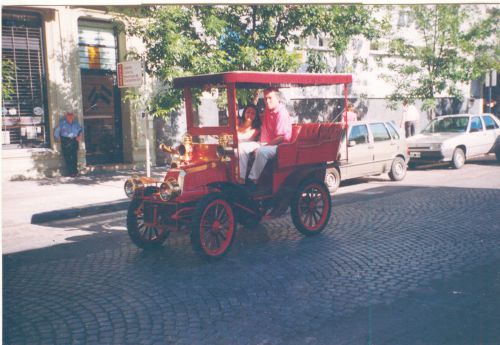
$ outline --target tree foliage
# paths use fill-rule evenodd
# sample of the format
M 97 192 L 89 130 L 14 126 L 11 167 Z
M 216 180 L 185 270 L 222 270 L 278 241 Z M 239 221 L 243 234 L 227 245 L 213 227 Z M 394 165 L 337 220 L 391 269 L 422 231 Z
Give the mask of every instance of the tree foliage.
M 301 55 L 288 48 L 301 38 L 322 34 L 330 36 L 330 48 L 336 53 L 342 53 L 347 47 L 352 37 L 358 35 L 373 38 L 379 34 L 378 23 L 371 20 L 369 9 L 353 5 L 339 6 L 277 5 L 206 5 L 204 6 L 156 6 L 144 7 L 117 17 L 117 21 L 125 24 L 123 27 L 129 35 L 140 37 L 144 43 L 146 48 L 141 58 L 146 62 L 147 73 L 164 82 L 165 86 L 150 99 L 150 107 L 156 115 L 164 115 L 179 107 L 181 100 L 181 91 L 171 88 L 173 78 L 186 75 L 212 73 L 236 70 L 295 72 L 301 64 Z
M 14 62 L 10 60 L 2 60 L 2 101 L 10 100 L 14 92 L 15 92 L 13 84 L 14 80 L 15 68 L 16 68 Z
M 451 5 L 415 5 L 406 7 L 413 21 L 417 36 L 405 38 L 391 36 L 389 47 L 390 53 L 398 58 L 397 61 L 389 64 L 391 75 L 385 75 L 385 79 L 394 84 L 396 90 L 391 94 L 390 99 L 393 105 L 404 99 L 412 102 L 416 99 L 423 100 L 423 109 L 429 111 L 432 118 L 436 102 L 436 96 L 447 93 L 460 99 L 462 96 L 457 86 L 459 82 L 466 82 L 480 77 L 489 69 L 499 69 L 500 65 L 498 24 L 499 20 L 499 8 L 493 8 L 487 11 L 486 17 L 477 12 L 477 7 L 470 5 Z

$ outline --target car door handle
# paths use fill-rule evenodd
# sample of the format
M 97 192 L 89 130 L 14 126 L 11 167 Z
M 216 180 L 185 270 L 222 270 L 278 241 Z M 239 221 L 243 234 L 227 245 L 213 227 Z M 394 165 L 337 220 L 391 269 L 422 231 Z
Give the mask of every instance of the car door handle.
M 367 147 L 370 149 L 373 149 L 374 147 L 375 146 L 371 145 Z

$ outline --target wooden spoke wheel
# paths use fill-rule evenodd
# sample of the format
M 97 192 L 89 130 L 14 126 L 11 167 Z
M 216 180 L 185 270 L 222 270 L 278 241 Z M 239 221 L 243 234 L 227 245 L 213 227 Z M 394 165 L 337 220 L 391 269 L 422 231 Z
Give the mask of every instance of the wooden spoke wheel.
M 150 249 L 161 246 L 165 241 L 169 234 L 169 231 L 164 227 L 151 225 L 145 222 L 144 215 L 144 204 L 142 200 L 136 199 L 130 203 L 127 215 L 127 228 L 129 236 L 134 244 L 143 249 Z
M 293 222 L 298 231 L 307 236 L 318 234 L 324 229 L 328 222 L 331 214 L 331 198 L 330 193 L 324 182 L 317 179 L 309 179 L 302 182 L 292 200 L 291 209 L 291 213 Z
M 201 257 L 205 259 L 215 259 L 226 255 L 229 250 L 235 235 L 236 221 L 232 206 L 221 193 L 213 193 L 202 198 L 198 203 L 195 209 L 191 229 L 191 240 L 194 251 Z

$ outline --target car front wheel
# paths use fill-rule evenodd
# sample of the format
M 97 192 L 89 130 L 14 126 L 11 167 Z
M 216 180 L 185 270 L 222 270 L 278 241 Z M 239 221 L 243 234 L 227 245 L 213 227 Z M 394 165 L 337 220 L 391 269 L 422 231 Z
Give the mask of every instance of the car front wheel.
M 465 163 L 465 155 L 464 151 L 460 148 L 456 148 L 453 154 L 451 164 L 452 168 L 456 169 L 460 169 Z
M 202 198 L 195 207 L 191 228 L 191 241 L 194 251 L 201 257 L 205 259 L 215 259 L 220 258 L 227 254 L 230 248 L 234 238 L 236 225 L 236 219 L 231 205 L 223 195 L 219 193 L 213 193 Z
M 134 244 L 143 249 L 151 249 L 162 246 L 169 234 L 166 228 L 160 225 L 154 225 L 145 221 L 144 206 L 144 202 L 139 199 L 135 199 L 130 202 L 127 214 L 127 230 L 130 238 Z
M 406 174 L 407 168 L 406 162 L 401 157 L 397 157 L 393 160 L 392 164 L 391 169 L 388 175 L 392 181 L 399 181 L 403 180 Z

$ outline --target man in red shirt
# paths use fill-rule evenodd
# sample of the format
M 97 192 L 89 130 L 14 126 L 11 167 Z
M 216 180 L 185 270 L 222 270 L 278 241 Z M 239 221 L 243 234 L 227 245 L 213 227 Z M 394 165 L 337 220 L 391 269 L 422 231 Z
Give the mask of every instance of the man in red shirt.
M 264 96 L 265 110 L 263 114 L 263 118 L 261 130 L 260 147 L 255 150 L 255 159 L 249 175 L 249 180 L 255 184 L 259 178 L 267 162 L 276 156 L 277 150 L 277 145 L 283 142 L 289 142 L 292 132 L 292 122 L 289 114 L 286 108 L 280 101 L 278 89 L 272 87 L 264 90 Z

